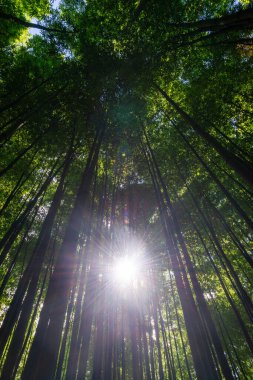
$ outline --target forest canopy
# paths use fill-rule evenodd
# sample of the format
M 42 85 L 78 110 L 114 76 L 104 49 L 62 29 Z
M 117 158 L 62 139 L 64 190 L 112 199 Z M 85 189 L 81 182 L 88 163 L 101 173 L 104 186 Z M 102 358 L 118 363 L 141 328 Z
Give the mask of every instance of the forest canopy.
M 253 7 L 249 0 L 53 0 L 3 0 L 0 6 L 0 344 L 0 380 L 192 380 L 253 379 L 252 231 L 253 227 Z

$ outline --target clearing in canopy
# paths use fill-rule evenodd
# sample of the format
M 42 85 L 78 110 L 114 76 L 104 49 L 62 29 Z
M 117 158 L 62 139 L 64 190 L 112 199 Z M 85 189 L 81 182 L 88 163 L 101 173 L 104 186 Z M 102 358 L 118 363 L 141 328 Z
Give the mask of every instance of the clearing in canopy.
M 248 0 L 2 0 L 0 7 L 0 311 L 0 380 L 251 380 L 253 376 L 253 52 L 253 3 Z

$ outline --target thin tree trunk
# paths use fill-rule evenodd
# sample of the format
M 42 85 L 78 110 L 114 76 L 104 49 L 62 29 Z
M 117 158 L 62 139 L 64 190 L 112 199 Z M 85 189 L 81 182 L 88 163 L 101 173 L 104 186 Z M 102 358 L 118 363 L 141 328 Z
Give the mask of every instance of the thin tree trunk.
M 7 380 L 11 372 L 13 365 L 19 356 L 29 319 L 32 312 L 34 301 L 36 295 L 37 287 L 43 263 L 44 258 L 46 254 L 54 221 L 59 208 L 63 193 L 63 185 L 70 166 L 73 150 L 72 145 L 66 157 L 63 170 L 59 184 L 47 216 L 42 226 L 40 235 L 38 239 L 38 242 L 32 254 L 33 263 L 29 266 L 29 275 L 25 273 L 24 281 L 30 279 L 25 299 L 23 302 L 22 309 L 16 328 L 9 346 L 5 362 L 2 373 L 1 380 Z M 8 324 L 8 329 L 11 327 Z M 23 283 L 24 289 L 25 291 L 25 287 Z
M 185 121 L 188 124 L 212 147 L 221 155 L 227 164 L 241 176 L 246 181 L 252 186 L 253 184 L 253 174 L 251 164 L 247 161 L 243 160 L 223 147 L 217 140 L 206 131 L 189 115 L 175 102 L 168 96 L 166 92 L 162 90 L 159 86 L 155 84 L 155 87 L 162 95 L 176 110 Z
M 9 229 L 3 237 L 0 242 L 0 249 L 2 249 L 0 257 L 0 265 L 2 264 L 8 253 L 15 239 L 19 233 L 22 229 L 25 222 L 29 214 L 33 208 L 36 204 L 40 196 L 45 193 L 51 182 L 54 177 L 60 169 L 59 167 L 54 174 L 53 171 L 58 161 L 58 159 L 48 176 L 36 195 L 27 205 L 25 209 L 21 215 L 13 222 Z
M 34 147 L 37 143 L 51 128 L 52 127 L 49 127 L 36 138 L 34 139 L 32 143 L 22 150 L 21 151 L 5 168 L 0 171 L 0 177 L 1 177 L 5 174 L 28 152 Z
M 153 172 L 154 168 L 150 167 L 149 168 L 151 176 L 157 196 L 157 199 L 161 216 L 161 220 L 165 236 L 172 268 L 174 273 L 177 287 L 183 311 L 187 331 L 193 359 L 196 373 L 198 379 L 203 379 L 208 375 L 210 379 L 218 379 L 212 360 L 212 356 L 208 345 L 200 318 L 191 292 L 186 273 L 182 264 L 178 248 L 171 235 L 172 227 L 170 223 L 168 225 L 168 217 L 164 214 L 165 206 L 161 200 Z
M 253 222 L 246 212 L 244 211 L 231 194 L 220 181 L 218 178 L 205 162 L 200 156 L 195 149 L 188 141 L 179 129 L 177 129 L 178 133 L 179 133 L 186 144 L 192 151 L 199 161 L 209 174 L 210 176 L 220 189 L 230 202 L 232 206 L 236 209 L 239 215 L 240 215 L 250 228 L 252 231 L 253 229 Z
M 168 194 L 167 189 L 164 182 L 162 177 L 153 152 L 149 142 L 146 133 L 145 135 L 147 142 L 157 173 L 159 179 L 161 183 L 166 201 L 172 216 L 174 226 L 178 241 L 181 247 L 182 251 L 191 280 L 196 296 L 198 305 L 200 309 L 201 313 L 205 320 L 211 336 L 213 344 L 214 344 L 221 368 L 226 379 L 233 379 L 231 371 L 226 359 L 215 325 L 213 321 L 207 305 L 193 266 L 178 222 L 176 215 Z
M 38 326 L 28 359 L 21 379 L 27 379 L 27 378 L 39 380 L 53 380 L 54 377 L 62 331 L 69 294 L 73 280 L 73 274 L 75 270 L 76 262 L 76 250 L 79 238 L 80 229 L 83 221 L 83 217 L 86 201 L 88 197 L 91 183 L 97 161 L 104 130 L 104 125 L 97 133 L 87 161 L 86 167 L 83 174 L 73 209 L 70 216 L 61 248 L 55 267 L 54 272 L 50 280 L 47 293 Z

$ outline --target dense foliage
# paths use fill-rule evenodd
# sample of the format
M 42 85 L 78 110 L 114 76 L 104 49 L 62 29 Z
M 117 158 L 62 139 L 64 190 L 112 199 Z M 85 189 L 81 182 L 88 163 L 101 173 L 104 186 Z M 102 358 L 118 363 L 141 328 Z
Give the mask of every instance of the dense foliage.
M 52 3 L 48 0 L 5 0 L 0 8 L 1 85 L 0 90 L 0 318 L 0 380 L 19 379 L 163 380 L 168 379 L 251 379 L 253 375 L 252 231 L 253 227 L 253 175 L 252 171 L 253 141 L 253 52 L 252 48 L 253 10 L 250 1 L 142 0 L 63 0 Z M 140 260 L 127 288 L 114 279 L 114 262 L 125 256 Z

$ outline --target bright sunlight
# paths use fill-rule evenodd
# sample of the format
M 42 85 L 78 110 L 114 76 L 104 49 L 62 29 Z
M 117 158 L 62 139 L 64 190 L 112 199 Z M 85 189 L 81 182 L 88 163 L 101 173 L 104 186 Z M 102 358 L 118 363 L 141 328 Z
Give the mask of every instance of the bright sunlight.
M 139 271 L 140 273 L 139 261 L 137 258 L 128 256 L 124 256 L 117 259 L 114 264 L 113 269 L 113 275 L 115 284 L 124 288 L 126 287 L 130 287 L 136 285 L 138 279 Z

